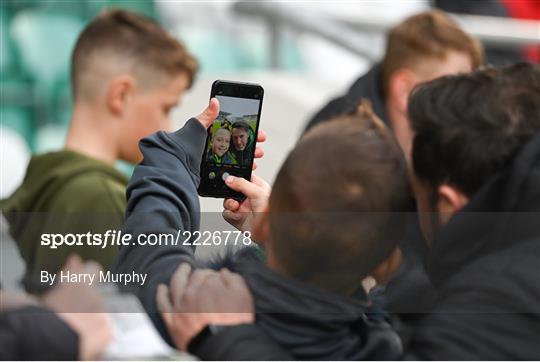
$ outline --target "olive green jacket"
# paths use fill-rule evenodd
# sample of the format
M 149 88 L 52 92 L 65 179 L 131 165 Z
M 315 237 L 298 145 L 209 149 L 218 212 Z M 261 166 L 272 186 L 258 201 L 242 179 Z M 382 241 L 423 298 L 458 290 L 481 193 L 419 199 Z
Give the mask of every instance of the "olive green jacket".
M 110 266 L 117 252 L 117 246 L 102 248 L 93 245 L 75 246 L 61 246 L 55 249 L 40 244 L 43 233 L 77 234 L 84 233 L 104 233 L 108 230 L 115 230 L 121 227 L 126 203 L 125 198 L 125 190 L 128 179 L 112 166 L 103 162 L 73 151 L 64 150 L 32 157 L 22 184 L 8 199 L 2 200 L 0 204 L 4 215 L 9 223 L 10 233 L 17 243 L 22 256 L 27 264 L 27 277 L 37 278 L 42 270 L 56 272 L 61 269 L 68 255 L 76 253 L 87 259 L 96 260 L 106 269 Z

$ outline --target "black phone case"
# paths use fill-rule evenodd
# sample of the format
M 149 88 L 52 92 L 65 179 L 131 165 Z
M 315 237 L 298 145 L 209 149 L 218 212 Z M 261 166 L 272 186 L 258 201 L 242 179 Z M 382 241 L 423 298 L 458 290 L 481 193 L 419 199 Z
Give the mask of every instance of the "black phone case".
M 207 137 L 200 168 L 201 180 L 198 190 L 198 194 L 203 197 L 224 198 L 232 198 L 241 201 L 245 199 L 245 195 L 227 188 L 225 191 L 212 193 L 205 189 L 203 182 L 205 181 L 203 173 L 205 173 L 205 165 L 208 161 L 206 160 L 209 138 L 210 140 L 210 128 L 207 132 Z M 213 81 L 210 98 L 215 97 L 218 86 L 223 85 L 229 85 L 233 87 L 251 88 L 260 90 L 261 94 L 257 121 L 255 133 L 255 143 L 259 128 L 264 94 L 264 89 L 259 84 L 251 83 L 229 81 L 219 80 Z M 248 172 L 244 175 L 246 179 L 251 179 L 251 176 L 256 145 L 253 149 L 253 154 L 251 158 L 251 163 Z M 228 94 L 224 94 L 224 96 L 228 96 Z

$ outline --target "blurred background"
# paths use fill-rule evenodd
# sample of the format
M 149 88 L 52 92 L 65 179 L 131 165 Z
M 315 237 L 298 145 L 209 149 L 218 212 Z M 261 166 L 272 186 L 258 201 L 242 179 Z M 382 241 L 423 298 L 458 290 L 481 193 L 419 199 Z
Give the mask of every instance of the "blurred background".
M 188 48 L 200 61 L 202 68 L 194 86 L 172 116 L 179 125 L 203 108 L 207 101 L 212 81 L 219 78 L 260 83 L 266 89 L 261 126 L 269 135 L 265 157 L 260 163 L 259 174 L 271 181 L 287 152 L 293 145 L 309 117 L 331 97 L 343 92 L 372 63 L 380 59 L 384 51 L 384 37 L 387 29 L 409 15 L 435 6 L 453 13 L 466 30 L 480 38 L 488 48 L 488 62 L 499 64 L 526 59 L 537 63 L 540 58 L 540 0 L 533 0 L 375 1 L 282 2 L 260 1 L 239 2 L 231 1 L 64 0 L 2 0 L 0 10 L 0 90 L 2 138 L 2 168 L 1 197 L 9 195 L 21 180 L 31 154 L 61 149 L 71 115 L 71 98 L 69 84 L 69 65 L 71 52 L 80 31 L 91 19 L 106 8 L 127 8 L 154 18 L 186 44 Z M 204 200 L 204 210 L 220 209 L 220 202 Z M 129 175 L 133 167 L 120 163 L 119 167 Z

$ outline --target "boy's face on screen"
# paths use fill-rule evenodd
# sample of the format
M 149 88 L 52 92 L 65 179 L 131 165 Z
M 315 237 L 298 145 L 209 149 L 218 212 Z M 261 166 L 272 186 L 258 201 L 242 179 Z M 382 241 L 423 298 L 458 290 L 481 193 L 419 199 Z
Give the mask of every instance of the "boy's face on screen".
M 225 129 L 220 129 L 218 130 L 217 130 L 214 136 L 212 146 L 212 151 L 219 156 L 223 156 L 228 150 L 230 145 L 230 140 L 231 136 L 229 132 Z
M 165 84 L 147 89 L 135 88 L 132 99 L 127 106 L 125 112 L 124 132 L 122 152 L 122 159 L 134 163 L 140 162 L 142 157 L 137 143 L 143 138 L 160 130 L 171 131 L 173 126 L 170 117 L 170 112 L 174 107 L 178 105 L 188 86 L 188 79 L 186 75 L 182 74 L 181 75 L 170 79 Z

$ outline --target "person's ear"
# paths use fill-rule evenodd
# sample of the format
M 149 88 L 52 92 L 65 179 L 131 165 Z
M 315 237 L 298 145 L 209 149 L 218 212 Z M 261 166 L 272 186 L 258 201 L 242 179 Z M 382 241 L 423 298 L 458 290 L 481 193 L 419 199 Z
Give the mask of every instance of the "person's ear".
M 460 210 L 469 202 L 469 198 L 462 192 L 456 188 L 446 184 L 438 186 L 437 193 L 438 198 L 437 203 L 437 210 L 439 213 L 440 222 L 442 225 L 446 224 L 454 213 Z
M 113 79 L 109 84 L 106 91 L 106 103 L 108 108 L 110 112 L 117 116 L 121 116 L 123 115 L 135 89 L 135 80 L 132 76 L 128 75 L 122 75 Z
M 253 240 L 255 240 L 259 245 L 264 246 L 269 239 L 270 235 L 270 226 L 269 209 L 267 205 L 264 210 L 255 214 L 253 219 L 252 228 L 252 234 Z
M 383 284 L 388 282 L 391 278 L 393 274 L 397 271 L 401 264 L 403 259 L 403 256 L 400 249 L 396 247 L 390 255 L 390 256 L 383 261 L 370 275 L 376 280 L 377 284 Z
M 401 68 L 392 73 L 390 77 L 388 86 L 389 96 L 392 100 L 391 102 L 401 114 L 406 114 L 407 110 L 408 101 L 409 95 L 413 88 L 417 82 L 414 72 L 406 68 Z

